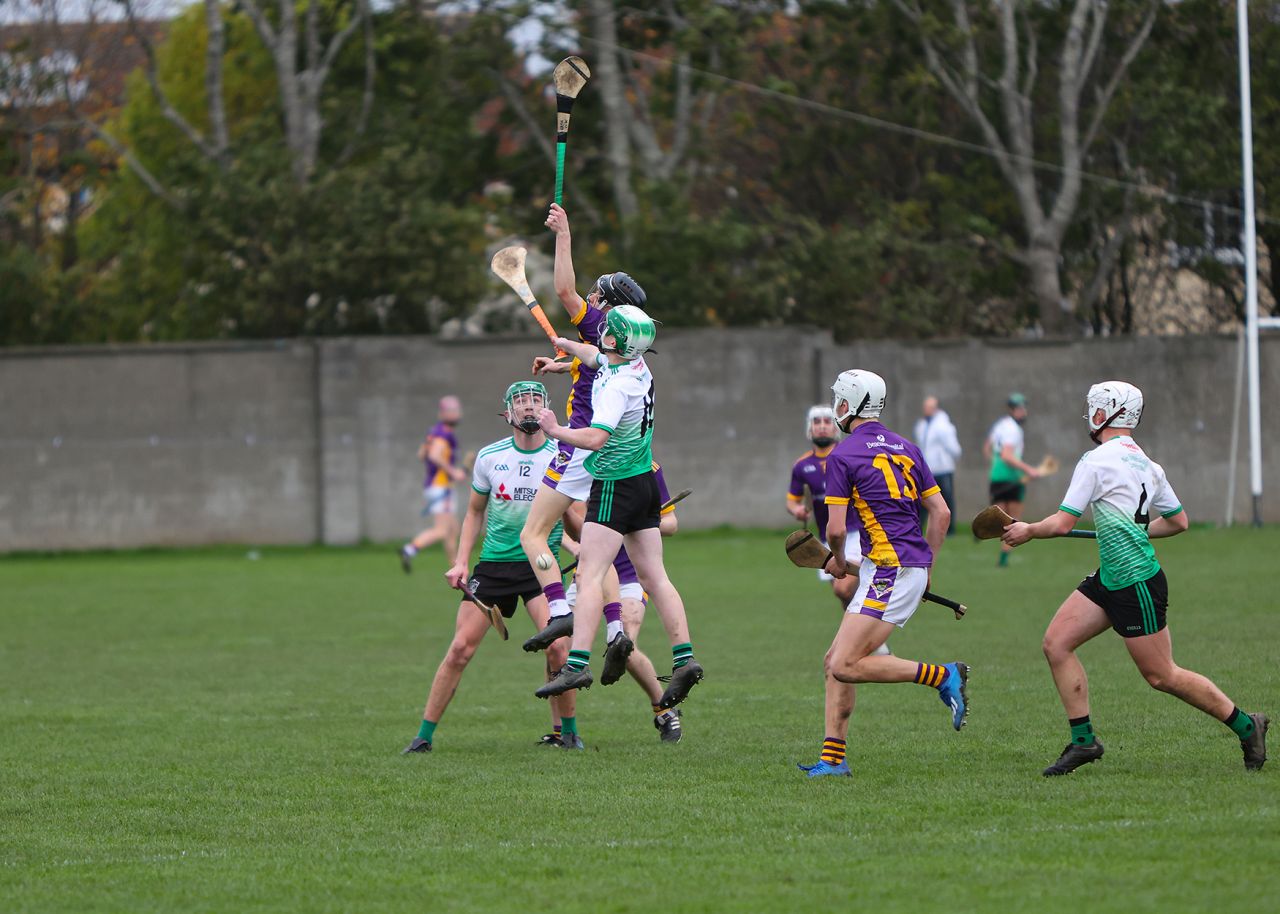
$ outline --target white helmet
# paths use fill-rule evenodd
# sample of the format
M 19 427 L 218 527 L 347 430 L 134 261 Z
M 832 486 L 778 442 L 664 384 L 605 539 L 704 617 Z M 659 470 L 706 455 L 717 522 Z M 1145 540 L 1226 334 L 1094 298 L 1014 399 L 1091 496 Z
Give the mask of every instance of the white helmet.
M 1096 441 L 1100 432 L 1106 427 L 1125 428 L 1136 428 L 1140 421 L 1143 407 L 1143 396 L 1141 390 L 1128 382 L 1114 380 L 1094 384 L 1089 390 L 1086 398 L 1087 412 L 1084 417 L 1088 421 L 1092 437 Z M 1104 410 L 1106 418 L 1101 424 L 1095 424 L 1094 417 L 1098 409 Z
M 834 393 L 832 409 L 839 417 L 839 406 L 843 401 L 848 407 L 847 413 L 837 419 L 837 427 L 845 432 L 854 418 L 878 418 L 884 406 L 886 395 L 886 384 L 882 377 L 870 371 L 859 369 L 843 371 L 837 378 L 831 389 Z
M 835 423 L 835 416 L 834 411 L 831 407 L 819 404 L 810 407 L 807 412 L 805 423 L 805 437 L 810 439 L 812 432 L 812 424 L 817 419 L 828 419 Z

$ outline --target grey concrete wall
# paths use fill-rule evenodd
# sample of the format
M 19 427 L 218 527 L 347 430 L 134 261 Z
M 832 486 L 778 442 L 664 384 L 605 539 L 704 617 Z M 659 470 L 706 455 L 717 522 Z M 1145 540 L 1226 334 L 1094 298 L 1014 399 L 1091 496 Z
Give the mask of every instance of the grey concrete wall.
M 462 450 L 475 450 L 506 433 L 498 414 L 502 392 L 547 347 L 536 340 L 440 341 L 429 338 L 371 338 L 282 343 L 0 351 L 0 551 L 233 542 L 351 542 L 405 538 L 420 527 L 422 469 L 414 453 L 442 395 L 455 392 L 463 399 Z M 961 431 L 965 454 L 958 472 L 959 514 L 966 518 L 987 502 L 981 442 L 1011 389 L 1032 400 L 1026 428 L 1030 459 L 1052 452 L 1064 463 L 1062 474 L 1030 487 L 1029 510 L 1041 514 L 1057 506 L 1075 458 L 1089 446 L 1082 416 L 1084 391 L 1093 380 L 1119 376 L 1142 386 L 1148 398 L 1140 440 L 1166 468 L 1193 519 L 1220 521 L 1224 515 L 1236 366 L 1234 338 L 1118 339 L 1052 343 L 978 342 L 833 344 L 822 332 L 782 329 L 664 331 L 651 363 L 658 380 L 656 451 L 674 487 L 696 490 L 680 511 L 684 526 L 788 524 L 782 505 L 789 464 L 804 450 L 803 415 L 810 403 L 828 401 L 830 381 L 845 367 L 878 370 L 889 382 L 888 425 L 908 432 L 924 395 L 937 394 Z M 1264 406 L 1266 518 L 1280 521 L 1280 423 Z M 1280 337 L 1262 340 L 1263 404 L 1280 397 Z M 1243 418 L 1235 515 L 1248 519 L 1247 429 Z M 549 378 L 554 403 L 562 413 L 568 378 Z

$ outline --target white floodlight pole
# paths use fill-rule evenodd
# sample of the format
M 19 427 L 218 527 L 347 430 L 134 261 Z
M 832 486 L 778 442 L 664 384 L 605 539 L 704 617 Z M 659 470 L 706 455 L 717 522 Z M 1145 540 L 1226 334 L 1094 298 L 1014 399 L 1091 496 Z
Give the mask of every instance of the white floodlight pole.
M 1255 526 L 1261 525 L 1261 507 L 1262 485 L 1257 296 L 1256 236 L 1253 167 L 1249 32 L 1246 0 L 1237 0 L 1241 117 L 1244 213 L 1243 242 L 1245 258 L 1246 295 L 1245 299 L 1249 437 L 1250 443 L 1250 480 L 1252 496 L 1252 519 Z

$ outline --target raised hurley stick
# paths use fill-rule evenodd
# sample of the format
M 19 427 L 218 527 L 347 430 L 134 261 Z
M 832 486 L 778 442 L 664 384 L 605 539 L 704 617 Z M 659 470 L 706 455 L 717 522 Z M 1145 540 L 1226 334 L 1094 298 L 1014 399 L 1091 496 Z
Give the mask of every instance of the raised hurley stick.
M 491 270 L 514 290 L 550 340 L 554 342 L 558 335 L 546 316 L 531 289 L 526 276 L 525 265 L 527 249 L 521 246 L 509 246 L 497 252 L 493 257 L 491 263 Z M 557 348 L 557 358 L 566 354 Z
M 807 529 L 794 531 L 786 538 L 786 554 L 793 564 L 799 567 L 818 569 L 823 569 L 833 554 Z M 967 607 L 963 604 L 926 590 L 922 599 L 952 609 L 957 620 L 964 617 Z
M 1014 523 L 1014 519 L 997 505 L 992 505 L 980 512 L 974 518 L 971 525 L 974 537 L 981 540 L 997 539 L 1002 536 L 1007 525 Z M 1090 530 L 1079 530 L 1073 529 L 1064 535 L 1071 538 L 1096 539 L 1096 531 Z
M 556 124 L 556 168 L 554 202 L 559 205 L 563 205 L 563 183 L 567 144 L 572 108 L 577 97 L 591 75 L 589 68 L 583 58 L 572 56 L 561 61 L 554 69 L 553 80 L 556 92 L 557 111 Z
M 501 613 L 496 607 L 487 606 L 464 587 L 460 589 L 464 600 L 473 604 L 487 617 L 492 627 L 496 629 L 504 641 L 510 637 Z
M 660 506 L 660 513 L 668 508 L 673 506 L 693 493 L 691 489 L 684 489 L 669 499 Z M 577 560 L 561 569 L 562 578 L 563 576 L 570 573 L 575 570 L 578 564 Z

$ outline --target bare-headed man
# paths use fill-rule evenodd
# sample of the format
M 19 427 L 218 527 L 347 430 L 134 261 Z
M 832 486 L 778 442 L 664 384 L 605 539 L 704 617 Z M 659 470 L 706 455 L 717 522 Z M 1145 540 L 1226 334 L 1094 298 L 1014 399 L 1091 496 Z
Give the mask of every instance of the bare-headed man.
M 406 574 L 411 573 L 412 561 L 418 552 L 438 542 L 442 544 L 446 556 L 452 563 L 457 544 L 458 524 L 454 508 L 453 486 L 466 478 L 467 472 L 456 465 L 458 448 L 456 428 L 462 417 L 462 408 L 458 397 L 450 395 L 440 399 L 438 410 L 438 422 L 431 428 L 418 448 L 417 457 L 425 464 L 424 496 L 425 504 L 423 513 L 432 516 L 432 526 L 422 531 L 399 550 L 401 565 Z

